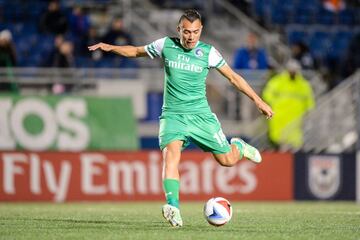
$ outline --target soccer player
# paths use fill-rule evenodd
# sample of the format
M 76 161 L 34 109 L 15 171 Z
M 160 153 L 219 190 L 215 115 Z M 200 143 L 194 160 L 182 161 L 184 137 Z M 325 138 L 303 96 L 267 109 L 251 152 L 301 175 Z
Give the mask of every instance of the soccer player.
M 163 216 L 173 227 L 181 227 L 183 223 L 179 208 L 179 172 L 178 168 L 181 156 L 181 151 L 186 148 L 191 140 L 204 151 L 211 152 L 218 163 L 223 166 L 231 167 L 244 157 L 256 163 L 260 163 L 262 159 L 259 151 L 239 138 L 232 138 L 229 144 L 222 130 L 216 115 L 212 113 L 206 98 L 206 78 L 210 69 L 215 68 L 240 91 L 247 95 L 267 118 L 271 118 L 273 114 L 272 110 L 254 91 L 243 78 L 232 70 L 226 63 L 219 52 L 212 46 L 203 42 L 199 41 L 202 30 L 202 23 L 200 14 L 194 10 L 186 10 L 180 18 L 177 28 L 179 38 L 164 37 L 144 46 L 117 46 L 101 43 L 89 46 L 90 52 L 99 49 L 106 51 L 110 51 L 125 57 L 142 57 L 149 56 L 150 58 L 161 57 L 165 67 L 164 94 L 164 102 L 160 118 L 159 141 L 160 148 L 163 153 L 163 186 L 167 202 L 162 209 Z

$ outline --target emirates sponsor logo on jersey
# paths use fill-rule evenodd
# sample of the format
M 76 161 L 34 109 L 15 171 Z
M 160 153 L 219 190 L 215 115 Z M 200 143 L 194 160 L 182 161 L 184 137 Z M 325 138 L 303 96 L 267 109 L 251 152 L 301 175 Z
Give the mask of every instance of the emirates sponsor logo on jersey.
M 182 70 L 193 72 L 200 73 L 203 71 L 203 67 L 201 66 L 196 65 L 192 63 L 188 63 L 183 61 L 175 61 L 165 58 L 165 66 L 170 68 Z

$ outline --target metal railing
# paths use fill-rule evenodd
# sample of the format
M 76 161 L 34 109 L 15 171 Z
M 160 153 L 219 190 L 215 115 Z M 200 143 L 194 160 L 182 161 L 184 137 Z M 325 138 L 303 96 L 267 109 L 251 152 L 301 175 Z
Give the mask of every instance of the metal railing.
M 331 152 L 335 153 L 346 151 L 355 148 L 355 144 L 358 142 L 360 129 L 360 70 L 344 81 L 331 91 L 319 97 L 315 108 L 303 117 L 303 136 L 304 144 L 300 149 L 296 149 L 289 146 L 282 146 L 280 150 L 287 151 L 296 151 L 301 150 L 307 152 Z M 252 144 L 263 150 L 272 148 L 267 137 L 267 130 L 266 128 L 259 134 L 252 138 Z M 287 135 L 291 135 L 296 123 L 291 123 L 286 127 L 284 139 Z
M 312 151 L 319 152 L 323 151 L 332 152 L 340 152 L 345 151 L 354 147 L 358 138 L 360 119 L 359 109 L 360 103 L 360 69 L 357 72 L 341 83 L 341 84 L 319 100 L 316 108 L 307 115 L 304 120 L 304 144 L 302 148 L 305 151 Z

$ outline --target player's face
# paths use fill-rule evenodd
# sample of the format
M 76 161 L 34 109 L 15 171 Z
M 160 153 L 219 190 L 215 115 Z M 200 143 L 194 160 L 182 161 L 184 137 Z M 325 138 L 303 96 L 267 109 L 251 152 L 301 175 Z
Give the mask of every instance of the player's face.
M 202 27 L 200 20 L 196 20 L 193 22 L 188 21 L 190 20 L 184 19 L 180 22 L 180 23 L 178 27 L 179 36 L 180 36 L 181 43 L 185 48 L 190 49 L 194 48 L 199 40 L 201 35 Z

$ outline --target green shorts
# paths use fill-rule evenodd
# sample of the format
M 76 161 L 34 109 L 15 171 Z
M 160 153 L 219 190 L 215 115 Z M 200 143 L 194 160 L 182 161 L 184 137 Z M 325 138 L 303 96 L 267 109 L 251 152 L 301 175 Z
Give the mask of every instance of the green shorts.
M 160 118 L 159 141 L 160 149 L 162 150 L 170 143 L 176 140 L 180 140 L 183 141 L 183 150 L 190 144 L 190 141 L 194 142 L 198 147 L 207 152 L 211 152 L 216 154 L 229 152 L 231 148 L 221 128 L 219 121 L 214 113 L 194 114 L 182 114 L 164 113 Z

